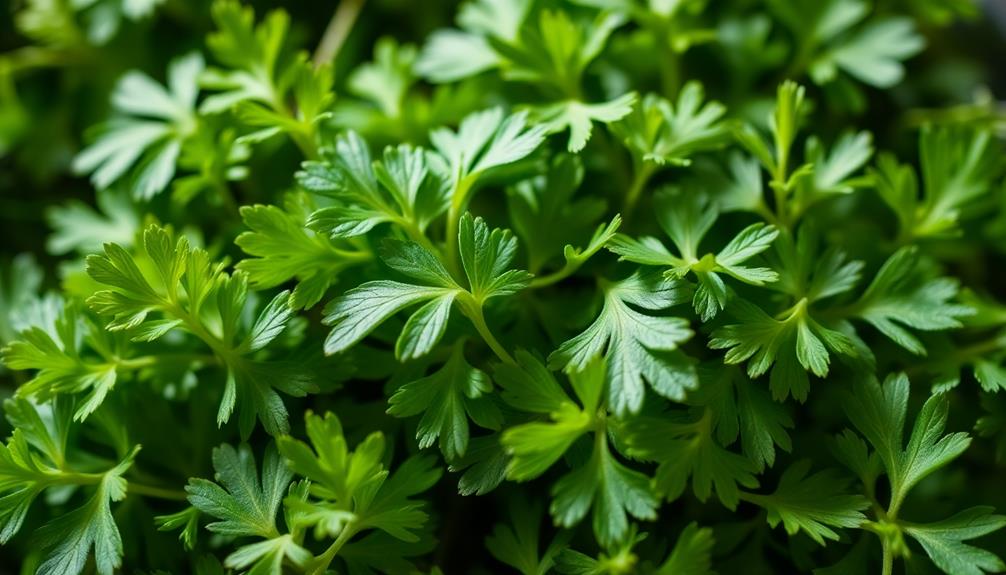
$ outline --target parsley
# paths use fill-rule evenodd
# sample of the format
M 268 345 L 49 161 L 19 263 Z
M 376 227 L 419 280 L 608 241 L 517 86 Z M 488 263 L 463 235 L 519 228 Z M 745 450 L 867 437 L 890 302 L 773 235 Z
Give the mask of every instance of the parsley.
M 0 209 L 7 234 L 0 258 L 0 564 L 39 574 L 348 575 L 490 573 L 605 575 L 937 572 L 972 575 L 1005 571 L 1006 499 L 997 482 L 1006 456 L 1006 300 L 998 275 L 1006 248 L 1006 124 L 994 76 L 1001 45 L 982 4 L 967 0 L 466 0 L 460 3 L 347 1 L 288 5 L 276 1 L 26 0 L 11 7 L 0 58 Z

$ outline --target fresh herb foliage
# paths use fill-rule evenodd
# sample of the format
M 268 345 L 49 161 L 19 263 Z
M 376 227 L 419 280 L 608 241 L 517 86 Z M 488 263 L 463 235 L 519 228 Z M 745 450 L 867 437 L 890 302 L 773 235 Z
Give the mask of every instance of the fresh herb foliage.
M 0 26 L 0 196 L 8 241 L 0 254 L 0 399 L 5 417 L 0 452 L 0 570 L 46 575 L 195 573 L 201 575 L 447 574 L 708 575 L 715 573 L 935 573 L 979 575 L 1006 571 L 1006 490 L 1006 294 L 999 273 L 1006 261 L 1006 116 L 990 88 L 1004 44 L 972 0 L 500 0 L 304 3 L 174 0 L 23 1 Z

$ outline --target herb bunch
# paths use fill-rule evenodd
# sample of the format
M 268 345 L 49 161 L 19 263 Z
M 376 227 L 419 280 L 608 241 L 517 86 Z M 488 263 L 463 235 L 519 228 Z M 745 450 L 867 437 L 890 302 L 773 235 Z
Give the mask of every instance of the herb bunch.
M 236 1 L 28 2 L 14 12 L 20 46 L 0 55 L 0 152 L 16 176 L 51 191 L 24 204 L 50 224 L 0 271 L 0 307 L 6 435 L 0 451 L 0 564 L 43 575 L 167 573 L 282 575 L 517 572 L 522 574 L 925 573 L 976 575 L 1006 571 L 1000 472 L 1006 460 L 1006 295 L 996 274 L 1006 254 L 1006 169 L 1002 110 L 982 91 L 981 55 L 969 54 L 973 74 L 948 75 L 960 31 L 987 30 L 970 0 L 820 1 L 469 0 L 458 7 L 342 0 L 324 29 L 321 5 L 257 11 Z M 102 102 L 85 134 L 65 112 L 84 99 Z M 44 133 L 61 135 L 66 154 L 39 154 L 41 118 Z M 166 37 L 163 55 L 123 53 Z M 58 99 L 36 92 L 56 81 Z

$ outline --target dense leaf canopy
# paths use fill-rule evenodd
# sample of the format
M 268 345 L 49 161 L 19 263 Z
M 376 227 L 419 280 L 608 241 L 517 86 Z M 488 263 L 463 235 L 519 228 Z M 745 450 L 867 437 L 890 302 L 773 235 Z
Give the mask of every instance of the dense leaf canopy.
M 1006 113 L 998 101 L 1006 25 L 973 0 L 522 0 L 289 2 L 226 0 L 21 0 L 0 21 L 0 357 L 0 574 L 360 575 L 549 574 L 612 575 L 999 573 L 1006 553 L 1006 329 Z

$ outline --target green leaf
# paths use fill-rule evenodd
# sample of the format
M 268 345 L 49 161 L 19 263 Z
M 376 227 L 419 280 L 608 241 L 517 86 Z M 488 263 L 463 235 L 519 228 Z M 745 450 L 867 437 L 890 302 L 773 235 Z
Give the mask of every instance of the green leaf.
M 525 271 L 508 269 L 518 246 L 509 231 L 497 229 L 490 231 L 482 218 L 473 218 L 467 213 L 461 218 L 458 238 L 462 260 L 470 289 L 461 288 L 437 256 L 418 244 L 393 240 L 386 240 L 381 256 L 388 266 L 405 275 L 431 286 L 411 284 L 388 280 L 371 281 L 346 292 L 326 307 L 324 323 L 333 326 L 324 345 L 326 353 L 339 353 L 354 345 L 391 316 L 415 304 L 426 303 L 409 318 L 396 343 L 396 356 L 401 360 L 420 357 L 431 351 L 443 336 L 452 306 L 456 302 L 477 327 L 483 322 L 482 304 L 490 298 L 512 295 L 528 285 L 531 276 Z
M 379 529 L 401 541 L 417 543 L 430 516 L 424 511 L 425 503 L 410 498 L 414 495 L 427 491 L 440 479 L 442 471 L 436 464 L 435 458 L 427 456 L 414 456 L 405 460 L 394 473 L 379 485 L 372 499 L 368 502 L 365 498 L 357 502 L 356 512 L 359 518 L 359 527 Z
M 494 297 L 513 295 L 527 286 L 531 278 L 529 273 L 519 270 L 508 270 L 517 251 L 517 241 L 508 230 L 494 229 L 490 232 L 489 227 L 481 217 L 473 218 L 470 213 L 465 213 L 460 220 L 459 237 L 460 255 L 469 284 L 469 291 L 480 303 Z
M 315 123 L 329 116 L 327 110 L 334 97 L 331 92 L 333 77 L 331 66 L 312 66 L 303 52 L 290 59 L 285 50 L 290 19 L 284 10 L 272 10 L 257 26 L 253 9 L 231 0 L 221 0 L 213 4 L 211 14 L 218 29 L 207 37 L 207 45 L 213 54 L 227 69 L 210 68 L 201 76 L 201 84 L 207 89 L 219 92 L 204 99 L 199 108 L 200 114 L 211 115 L 233 110 L 240 121 L 260 130 L 242 137 L 242 143 L 256 143 L 281 132 L 288 133 L 307 155 L 313 155 L 315 147 L 314 137 Z M 296 104 L 292 110 L 287 103 L 288 98 Z
M 566 537 L 559 535 L 554 538 L 543 552 L 539 551 L 539 535 L 541 519 L 541 509 L 521 500 L 516 500 L 509 506 L 510 524 L 497 524 L 485 542 L 486 547 L 493 556 L 500 561 L 515 568 L 522 575 L 546 575 L 553 567 L 556 556 L 565 544 Z
M 931 278 L 920 263 L 918 251 L 915 247 L 906 247 L 893 254 L 884 264 L 854 307 L 856 315 L 870 323 L 885 335 L 906 349 L 918 355 L 926 355 L 926 350 L 922 343 L 903 326 L 924 331 L 945 330 L 960 327 L 962 318 L 974 313 L 969 306 L 949 303 L 958 293 L 958 281 L 948 278 Z
M 375 103 L 385 115 L 391 118 L 399 118 L 407 91 L 416 80 L 411 70 L 417 56 L 416 47 L 410 44 L 400 45 L 394 38 L 388 37 L 379 38 L 374 47 L 374 61 L 358 65 L 349 76 L 347 83 L 347 89 L 355 95 Z
M 30 397 L 45 401 L 61 395 L 72 394 L 86 394 L 74 413 L 74 419 L 80 421 L 85 419 L 99 407 L 118 380 L 118 367 L 114 356 L 115 351 L 96 344 L 97 359 L 90 354 L 84 354 L 84 334 L 92 344 L 106 339 L 101 329 L 90 316 L 82 313 L 75 304 L 66 304 L 55 319 L 53 332 L 34 326 L 22 331 L 19 338 L 2 349 L 3 362 L 10 368 L 17 370 L 37 370 L 36 374 L 16 391 L 20 397 Z
M 807 108 L 804 87 L 788 79 L 778 86 L 774 111 L 767 121 L 772 137 L 770 142 L 750 125 L 743 126 L 735 134 L 741 145 L 754 155 L 762 165 L 772 176 L 772 187 L 782 193 L 788 192 L 812 167 L 806 165 L 790 172 L 790 155 L 792 146 Z
M 26 314 L 26 309 L 37 296 L 44 278 L 44 273 L 34 258 L 29 254 L 19 254 L 12 259 L 9 265 L 0 270 L 0 341 L 5 345 L 14 340 L 22 327 L 20 317 Z
M 572 153 L 580 152 L 591 137 L 594 122 L 608 124 L 620 120 L 630 113 L 638 97 L 633 91 L 607 102 L 593 103 L 584 103 L 577 100 L 570 100 L 544 106 L 534 109 L 534 118 L 543 125 L 548 133 L 557 133 L 569 129 L 570 134 L 566 150 Z
M 218 426 L 228 422 L 238 400 L 241 404 L 239 427 L 245 438 L 251 433 L 257 417 L 270 434 L 283 434 L 288 427 L 287 412 L 276 390 L 299 398 L 317 389 L 309 365 L 276 359 L 268 360 L 260 356 L 261 348 L 278 336 L 292 318 L 287 295 L 275 300 L 261 320 L 246 327 L 244 319 L 248 302 L 248 279 L 241 271 L 229 276 L 223 272 L 223 264 L 211 267 L 206 250 L 190 248 L 185 235 L 176 239 L 170 230 L 151 224 L 144 232 L 141 254 L 133 255 L 117 244 L 106 244 L 104 254 L 87 257 L 87 271 L 93 280 L 111 289 L 97 291 L 86 302 L 97 314 L 111 318 L 105 329 L 131 333 L 134 341 L 152 341 L 177 328 L 184 328 L 206 346 L 226 369 L 226 382 L 217 415 Z M 242 339 L 239 335 L 247 329 L 255 330 Z M 143 263 L 148 273 L 140 268 L 138 262 Z M 153 313 L 162 317 L 152 320 Z
M 920 161 L 922 168 L 922 187 L 920 191 L 917 173 L 910 166 L 900 165 L 892 155 L 881 155 L 876 170 L 872 172 L 877 192 L 898 217 L 901 237 L 906 243 L 916 238 L 959 236 L 961 220 L 971 215 L 980 204 L 979 200 L 993 189 L 996 175 L 1001 173 L 1002 165 L 1000 150 L 986 130 L 967 128 L 938 128 L 926 126 L 921 131 L 919 141 Z
M 623 573 L 633 572 L 640 561 L 633 548 L 647 536 L 643 534 L 637 534 L 634 524 L 623 539 L 604 546 L 602 551 L 595 557 L 568 548 L 561 550 L 556 559 L 556 568 L 559 573 L 570 575 L 617 575 Z
M 490 70 L 500 65 L 503 60 L 489 44 L 488 36 L 511 41 L 516 37 L 532 4 L 529 0 L 475 0 L 462 5 L 457 18 L 458 25 L 463 29 L 445 29 L 435 31 L 424 46 L 415 67 L 417 73 L 432 82 L 451 82 Z
M 348 291 L 325 307 L 325 324 L 333 327 L 325 341 L 325 352 L 329 354 L 342 352 L 356 344 L 391 316 L 408 307 L 424 302 L 455 298 L 460 288 L 427 287 L 386 280 L 375 280 Z M 424 354 L 442 338 L 445 325 L 441 322 L 422 321 L 422 316 L 414 323 L 410 332 L 403 332 L 395 349 L 416 356 Z M 409 341 L 402 338 L 407 333 L 412 337 L 421 336 L 422 343 Z
M 237 449 L 226 444 L 213 449 L 213 462 L 216 482 L 193 477 L 186 487 L 189 502 L 197 509 L 219 520 L 207 525 L 207 529 L 214 532 L 234 536 L 249 536 L 271 539 L 279 536 L 276 520 L 276 516 L 293 475 L 272 445 L 266 451 L 260 476 L 257 471 L 254 455 L 246 444 Z
M 565 454 L 577 439 L 595 428 L 596 420 L 595 413 L 599 405 L 604 382 L 604 369 L 601 362 L 594 362 L 582 372 L 570 375 L 571 384 L 582 404 L 578 405 L 565 393 L 551 373 L 536 358 L 520 351 L 517 356 L 518 365 L 502 365 L 497 368 L 497 378 L 504 390 L 503 399 L 518 409 L 549 415 L 550 422 L 538 421 L 517 425 L 506 430 L 501 437 L 501 443 L 511 457 L 506 468 L 507 478 L 517 481 L 526 481 L 542 474 Z
M 182 147 L 196 130 L 195 101 L 198 93 L 197 80 L 205 65 L 201 55 L 194 53 L 171 61 L 168 71 L 168 89 L 139 71 L 130 71 L 120 79 L 112 95 L 112 104 L 118 116 L 95 128 L 95 141 L 74 158 L 73 169 L 79 173 L 91 173 L 91 181 L 96 188 L 105 189 L 128 175 L 134 196 L 143 200 L 148 200 L 163 191 L 174 177 L 176 166 Z
M 362 235 L 381 223 L 392 223 L 418 241 L 431 221 L 447 208 L 447 190 L 441 178 L 431 172 L 423 149 L 404 144 L 394 147 L 386 147 L 381 160 L 373 162 L 366 142 L 353 131 L 336 138 L 333 145 L 321 147 L 321 160 L 304 162 L 297 178 L 302 187 L 310 191 L 333 198 L 338 204 L 315 211 L 309 218 L 309 226 L 333 238 L 342 238 Z
M 596 433 L 592 456 L 584 465 L 561 477 L 552 487 L 553 498 L 550 510 L 557 525 L 570 527 L 578 523 L 593 508 L 593 530 L 598 542 L 606 546 L 619 542 L 629 530 L 628 515 L 643 520 L 654 520 L 659 501 L 652 492 L 646 476 L 622 464 L 610 453 L 604 433 Z
M 465 454 L 469 439 L 469 417 L 481 427 L 498 430 L 502 424 L 502 415 L 488 394 L 492 392 L 492 382 L 487 374 L 469 365 L 464 358 L 463 347 L 458 345 L 454 349 L 447 363 L 435 373 L 402 386 L 390 398 L 388 412 L 397 417 L 407 417 L 422 414 L 416 433 L 420 448 L 427 448 L 440 438 L 440 448 L 446 459 L 451 461 Z
M 269 289 L 296 278 L 298 283 L 291 296 L 291 305 L 296 309 L 313 307 L 325 294 L 340 273 L 346 269 L 368 261 L 373 257 L 370 253 L 335 240 L 330 240 L 307 227 L 305 210 L 308 202 L 291 195 L 284 207 L 257 205 L 241 207 L 242 219 L 249 230 L 239 235 L 234 242 L 252 257 L 240 260 L 236 267 L 248 274 L 250 284 L 256 288 Z
M 410 560 L 415 557 L 420 560 L 434 550 L 437 542 L 431 537 L 424 537 L 414 542 L 406 542 L 379 531 L 373 531 L 360 538 L 347 543 L 340 551 L 338 555 L 347 566 L 349 574 L 378 575 L 385 573 L 406 573 L 417 572 L 418 567 Z
M 74 252 L 85 254 L 99 251 L 105 243 L 110 242 L 128 245 L 132 243 L 140 227 L 139 217 L 127 194 L 121 193 L 115 190 L 102 190 L 95 195 L 98 211 L 78 200 L 72 200 L 63 205 L 51 207 L 46 213 L 47 220 L 54 231 L 47 239 L 46 248 L 49 253 L 60 255 Z
M 813 74 L 816 79 L 827 81 L 832 74 L 826 70 L 834 65 L 860 81 L 879 88 L 889 88 L 901 81 L 905 73 L 902 62 L 919 53 L 926 44 L 920 35 L 916 35 L 914 23 L 908 18 L 890 18 L 872 21 L 851 36 L 845 38 L 814 64 Z
M 680 401 L 686 392 L 697 385 L 694 367 L 682 353 L 675 350 L 693 335 L 685 319 L 650 315 L 637 311 L 636 307 L 649 311 L 661 311 L 681 302 L 683 291 L 677 283 L 665 281 L 652 274 L 637 273 L 618 283 L 602 283 L 604 303 L 600 314 L 585 331 L 562 344 L 549 358 L 549 366 L 573 373 L 584 370 L 595 357 L 603 356 L 606 360 L 610 408 L 617 413 L 637 412 L 642 406 L 645 393 L 643 381 L 647 381 L 659 395 Z
M 537 149 L 544 139 L 544 128 L 540 126 L 527 128 L 527 112 L 520 112 L 506 116 L 501 108 L 494 108 L 466 116 L 456 132 L 443 128 L 432 131 L 429 138 L 439 155 L 432 167 L 450 183 L 457 196 L 459 188 L 469 189 L 478 178 L 487 171 L 520 161 Z M 463 202 L 456 196 L 452 201 L 463 206 Z
M 658 221 L 676 247 L 679 255 L 669 252 L 657 239 L 647 236 L 637 240 L 624 235 L 616 235 L 609 244 L 609 249 L 620 255 L 622 259 L 646 265 L 667 266 L 665 276 L 671 279 L 681 279 L 692 273 L 698 282 L 693 298 L 693 306 L 703 321 L 708 321 L 726 306 L 730 293 L 719 273 L 725 274 L 745 283 L 758 286 L 775 281 L 779 277 L 776 272 L 764 267 L 749 267 L 742 264 L 768 249 L 778 235 L 774 226 L 757 223 L 745 228 L 717 253 L 700 255 L 699 244 L 717 219 L 717 212 L 704 195 L 684 194 L 679 191 L 660 193 L 655 199 Z
M 827 376 L 832 353 L 855 356 L 857 352 L 853 340 L 843 332 L 827 327 L 810 316 L 805 298 L 795 306 L 773 318 L 753 304 L 737 299 L 730 310 L 738 322 L 715 330 L 708 346 L 713 349 L 726 349 L 725 364 L 737 364 L 747 361 L 747 372 L 750 377 L 757 378 L 772 368 L 770 383 L 774 399 L 782 400 L 791 395 L 799 401 L 805 401 L 809 391 L 808 370 L 819 377 Z
M 128 482 L 121 477 L 131 466 L 138 447 L 114 468 L 103 474 L 94 493 L 83 506 L 43 526 L 38 533 L 39 542 L 46 549 L 44 561 L 38 566 L 37 573 L 41 575 L 81 574 L 93 547 L 96 571 L 101 575 L 111 575 L 121 566 L 123 552 L 122 539 L 112 514 L 110 502 L 125 499 Z
M 624 423 L 625 440 L 630 457 L 659 462 L 654 481 L 655 490 L 669 501 L 673 501 L 682 495 L 690 477 L 695 496 L 701 501 L 706 501 L 714 489 L 719 500 L 729 509 L 735 509 L 740 497 L 739 486 L 753 488 L 759 486 L 754 474 L 756 468 L 751 461 L 720 446 L 713 437 L 711 413 L 707 408 L 700 419 L 692 421 L 678 417 L 672 419 L 666 417 L 638 416 Z
M 277 441 L 278 449 L 294 472 L 312 481 L 311 491 L 331 500 L 349 501 L 359 486 L 373 477 L 381 474 L 381 459 L 384 449 L 383 437 L 379 434 L 372 434 L 353 452 L 349 452 L 340 421 L 335 415 L 328 411 L 323 418 L 309 411 L 305 415 L 305 428 L 313 449 L 302 442 L 287 436 L 280 437 Z
M 630 150 L 640 161 L 683 166 L 690 165 L 692 155 L 717 148 L 727 143 L 730 133 L 729 124 L 721 119 L 727 110 L 717 101 L 704 102 L 704 91 L 700 83 L 692 80 L 681 89 L 676 105 L 653 94 L 646 95 L 633 112 L 612 126 L 616 134 L 623 139 Z
M 745 498 L 765 508 L 769 524 L 775 528 L 781 521 L 790 536 L 802 531 L 821 545 L 825 545 L 825 539 L 838 540 L 840 535 L 833 528 L 857 528 L 867 519 L 861 512 L 869 506 L 869 500 L 859 495 L 847 494 L 845 490 L 848 482 L 833 470 L 825 470 L 809 475 L 811 464 L 810 460 L 803 460 L 790 466 L 782 475 L 775 492 L 769 495 L 745 494 Z
M 815 138 L 808 139 L 805 154 L 806 161 L 814 165 L 814 172 L 811 180 L 815 194 L 846 194 L 853 191 L 854 185 L 851 176 L 865 165 L 873 155 L 872 138 L 870 133 L 862 131 L 857 133 L 845 132 L 834 142 L 830 150 L 826 151 L 823 144 Z
M 792 447 L 792 442 L 788 429 L 795 426 L 785 406 L 773 400 L 767 390 L 748 379 L 741 370 L 724 366 L 715 369 L 701 368 L 699 373 L 702 384 L 697 392 L 688 401 L 693 404 L 708 406 L 715 416 L 715 435 L 720 444 L 729 446 L 740 437 L 742 452 L 760 471 L 775 464 L 776 446 L 788 452 Z
M 560 281 L 574 273 L 613 238 L 621 223 L 621 218 L 617 215 L 606 225 L 596 223 L 605 211 L 606 201 L 597 198 L 579 199 L 573 198 L 583 179 L 583 167 L 577 156 L 562 154 L 552 158 L 545 177 L 525 180 L 509 190 L 508 201 L 510 220 L 527 253 L 529 270 L 535 273 L 561 254 L 565 261 L 563 267 L 533 282 L 539 287 Z M 574 247 L 573 243 L 586 240 L 584 247 Z
M 926 402 L 916 419 L 907 446 L 903 442 L 909 390 L 909 379 L 903 374 L 889 376 L 882 386 L 874 379 L 857 380 L 853 393 L 847 394 L 845 408 L 849 419 L 877 451 L 891 482 L 891 509 L 896 511 L 910 491 L 919 481 L 961 455 L 970 444 L 970 436 L 962 432 L 943 435 L 947 419 L 948 399 L 941 394 L 931 396 Z
M 806 224 L 797 229 L 796 234 L 781 233 L 775 242 L 773 251 L 766 253 L 770 266 L 779 272 L 779 280 L 767 286 L 789 295 L 796 301 L 805 298 L 810 305 L 850 291 L 859 283 L 864 262 L 849 259 L 846 253 L 835 247 L 822 250 L 820 246 L 821 239 L 816 229 L 812 225 Z
M 654 573 L 658 575 L 713 575 L 712 566 L 712 554 L 714 543 L 713 530 L 707 527 L 701 528 L 694 522 L 687 525 L 678 537 L 670 554 Z
M 994 515 L 992 507 L 973 507 L 941 521 L 923 524 L 909 523 L 904 526 L 905 531 L 919 543 L 936 566 L 947 574 L 980 575 L 1006 570 L 1006 564 L 996 554 L 965 543 L 966 541 L 980 537 L 1006 527 L 1006 516 Z

